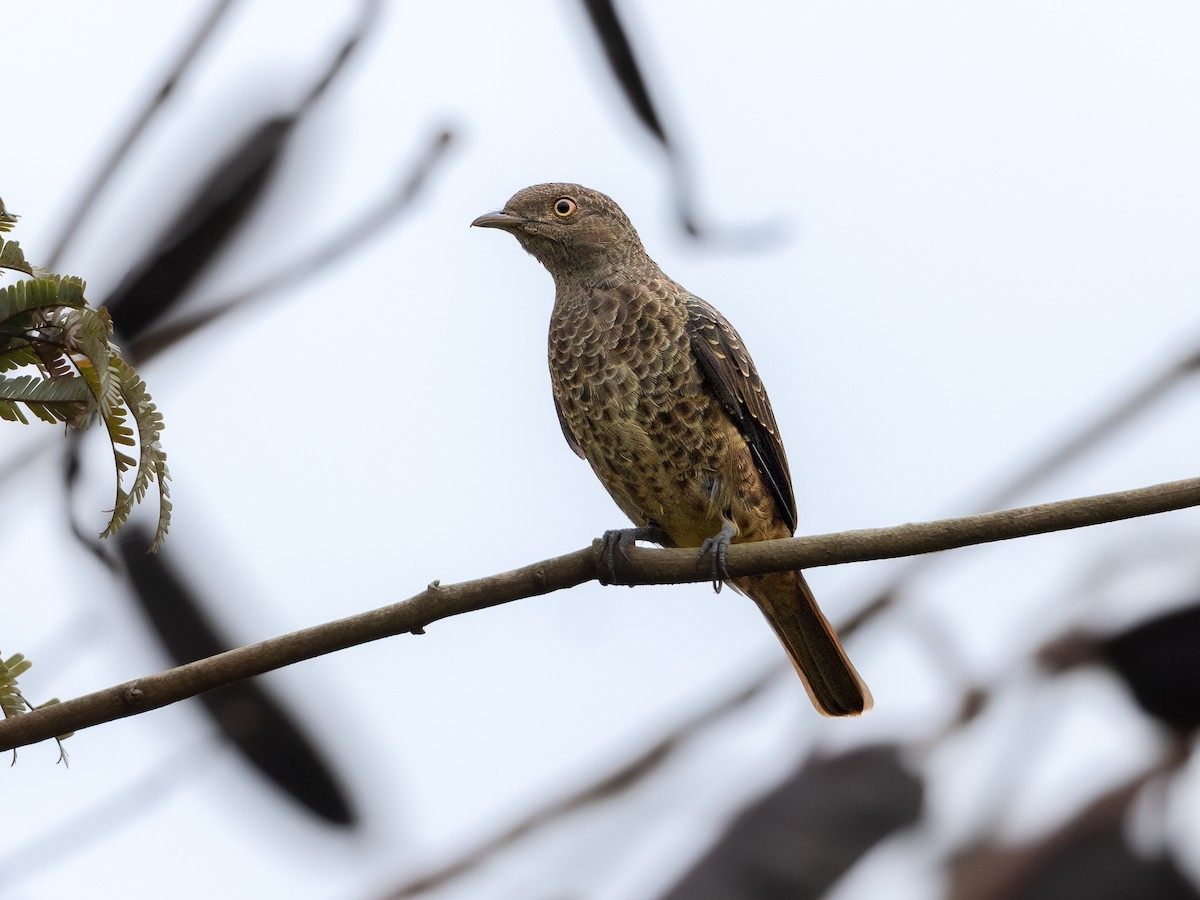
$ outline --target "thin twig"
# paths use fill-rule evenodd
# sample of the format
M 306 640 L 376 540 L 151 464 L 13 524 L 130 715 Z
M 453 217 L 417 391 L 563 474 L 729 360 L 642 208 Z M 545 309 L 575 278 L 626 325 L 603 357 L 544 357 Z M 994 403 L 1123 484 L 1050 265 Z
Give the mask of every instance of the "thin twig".
M 50 270 L 55 270 L 62 255 L 104 189 L 150 121 L 171 96 L 189 67 L 212 34 L 222 17 L 228 12 L 233 0 L 216 0 L 211 10 L 199 25 L 161 85 L 115 145 L 109 155 L 98 168 L 89 184 L 81 193 L 56 244 L 49 255 L 46 266 Z
M 607 570 L 596 541 L 593 546 L 505 573 L 454 585 L 434 585 L 408 600 L 236 649 L 0 722 L 0 752 L 171 704 L 214 688 L 366 642 L 405 633 L 422 633 L 427 625 L 441 619 L 602 579 Z M 729 548 L 728 567 L 732 577 L 913 555 L 1106 523 L 1200 505 L 1200 477 L 1124 491 L 936 522 L 735 545 Z M 692 549 L 652 550 L 634 547 L 617 568 L 623 584 L 658 584 L 708 581 L 709 574 Z

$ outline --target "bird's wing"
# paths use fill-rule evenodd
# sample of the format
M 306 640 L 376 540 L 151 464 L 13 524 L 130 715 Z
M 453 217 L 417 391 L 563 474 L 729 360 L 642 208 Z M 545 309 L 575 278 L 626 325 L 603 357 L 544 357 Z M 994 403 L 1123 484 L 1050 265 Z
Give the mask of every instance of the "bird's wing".
M 561 406 L 558 399 L 557 394 L 554 394 L 554 401 L 555 409 L 562 432 L 566 441 L 575 454 L 582 459 L 586 459 L 585 455 L 578 443 L 571 433 L 562 412 Z
M 792 532 L 796 526 L 796 505 L 786 456 L 769 399 L 752 360 L 735 329 L 714 307 L 690 294 L 685 300 L 689 321 L 688 330 L 692 349 L 707 382 L 741 432 L 751 451 L 758 469 L 769 486 L 777 502 L 782 517 Z

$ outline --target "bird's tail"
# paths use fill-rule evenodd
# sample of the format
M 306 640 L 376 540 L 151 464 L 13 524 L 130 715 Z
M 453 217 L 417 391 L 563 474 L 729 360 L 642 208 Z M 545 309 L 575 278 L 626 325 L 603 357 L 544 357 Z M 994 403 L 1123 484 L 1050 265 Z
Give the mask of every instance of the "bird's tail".
M 873 701 L 870 692 L 850 661 L 834 630 L 821 611 L 801 572 L 795 571 L 738 578 L 733 585 L 755 600 L 776 633 L 796 668 L 815 707 L 825 716 L 856 716 L 871 708 Z

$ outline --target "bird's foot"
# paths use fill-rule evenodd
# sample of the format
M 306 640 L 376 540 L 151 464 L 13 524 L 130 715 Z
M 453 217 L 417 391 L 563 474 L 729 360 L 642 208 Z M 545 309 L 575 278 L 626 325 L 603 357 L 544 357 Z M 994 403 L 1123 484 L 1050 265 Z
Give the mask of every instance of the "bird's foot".
M 702 562 L 707 555 L 709 557 L 710 573 L 715 593 L 720 593 L 724 582 L 730 578 L 727 569 L 727 550 L 737 532 L 736 526 L 729 520 L 725 520 L 720 531 L 716 534 L 704 540 L 699 549 L 698 560 Z
M 606 530 L 601 539 L 600 548 L 601 559 L 607 572 L 607 580 L 601 580 L 605 584 L 616 584 L 616 556 L 619 551 L 623 560 L 628 561 L 628 548 L 635 545 L 638 540 L 652 542 L 667 546 L 671 545 L 670 539 L 664 530 L 654 524 L 630 528 Z

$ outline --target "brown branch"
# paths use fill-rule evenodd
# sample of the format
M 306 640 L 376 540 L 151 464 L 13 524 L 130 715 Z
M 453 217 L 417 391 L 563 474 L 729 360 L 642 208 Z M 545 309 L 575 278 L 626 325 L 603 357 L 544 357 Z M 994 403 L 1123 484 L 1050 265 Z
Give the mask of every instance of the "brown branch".
M 409 600 L 250 645 L 21 715 L 0 722 L 0 752 L 160 707 L 239 680 L 367 642 L 404 633 L 421 633 L 426 625 L 441 619 L 605 578 L 597 541 L 589 548 L 482 579 L 443 587 L 436 582 Z M 731 546 L 727 560 L 730 574 L 736 576 L 899 557 L 1106 523 L 1200 505 L 1200 477 L 1136 489 L 948 520 Z M 657 584 L 708 581 L 707 567 L 700 565 L 694 550 L 652 550 L 633 547 L 618 567 L 621 584 Z

